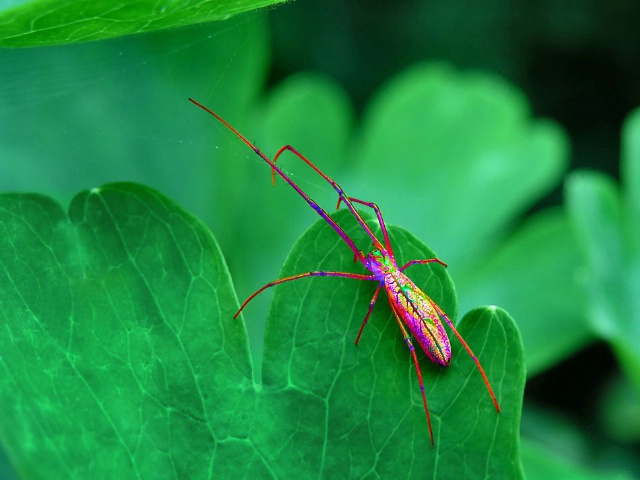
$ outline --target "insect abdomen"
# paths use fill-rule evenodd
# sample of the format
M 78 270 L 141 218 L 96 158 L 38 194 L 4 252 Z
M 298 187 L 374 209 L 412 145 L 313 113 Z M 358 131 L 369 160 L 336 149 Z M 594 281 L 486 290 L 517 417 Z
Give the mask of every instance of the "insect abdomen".
M 385 285 L 394 313 L 399 316 L 430 360 L 442 366 L 449 366 L 451 359 L 451 348 L 449 340 L 440 318 L 431 301 L 408 277 L 401 272 L 396 272 L 396 275 L 390 274 L 385 278 Z

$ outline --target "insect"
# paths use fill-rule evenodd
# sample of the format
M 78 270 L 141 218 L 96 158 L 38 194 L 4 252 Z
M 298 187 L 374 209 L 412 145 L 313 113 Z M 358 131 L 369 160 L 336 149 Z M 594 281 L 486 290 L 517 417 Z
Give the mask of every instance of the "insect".
M 268 283 L 249 296 L 234 315 L 235 320 L 251 300 L 265 290 L 283 283 L 309 277 L 338 277 L 379 282 L 355 340 L 357 346 L 382 289 L 387 295 L 389 304 L 409 349 L 416 369 L 431 442 L 434 446 L 433 433 L 421 371 L 410 333 L 431 361 L 446 368 L 451 363 L 451 346 L 441 319 L 446 323 L 461 343 L 474 362 L 483 379 L 497 412 L 501 412 L 500 407 L 489 381 L 479 361 L 443 310 L 420 289 L 404 272 L 411 265 L 437 263 L 445 267 L 445 263 L 436 258 L 412 260 L 401 266 L 397 265 L 386 227 L 379 207 L 374 203 L 347 196 L 339 185 L 294 148 L 289 145 L 282 146 L 271 160 L 245 137 L 217 114 L 190 97 L 191 102 L 213 116 L 232 132 L 270 166 L 274 184 L 276 174 L 285 181 L 331 226 L 353 252 L 355 261 L 360 261 L 371 274 L 362 274 L 332 271 L 311 271 L 279 279 Z M 283 171 L 275 163 L 286 150 L 304 162 L 332 186 L 338 195 L 337 209 L 343 203 L 372 240 L 372 249 L 366 254 L 358 248 L 346 232 Z M 383 242 L 380 241 L 357 210 L 355 204 L 373 209 L 382 231 Z

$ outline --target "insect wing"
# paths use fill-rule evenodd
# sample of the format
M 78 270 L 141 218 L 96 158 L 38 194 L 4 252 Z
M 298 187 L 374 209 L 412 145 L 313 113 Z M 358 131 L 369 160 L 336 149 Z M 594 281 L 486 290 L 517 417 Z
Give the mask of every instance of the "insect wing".
M 385 285 L 392 308 L 397 313 L 430 360 L 442 366 L 449 366 L 451 359 L 451 348 L 449 340 L 437 310 L 433 301 L 406 276 L 401 271 L 394 274 L 389 274 L 385 279 Z

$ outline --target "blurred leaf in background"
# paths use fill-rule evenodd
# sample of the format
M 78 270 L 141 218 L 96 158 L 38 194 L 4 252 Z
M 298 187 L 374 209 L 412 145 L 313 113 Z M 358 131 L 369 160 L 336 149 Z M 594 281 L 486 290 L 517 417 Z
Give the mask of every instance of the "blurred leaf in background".
M 602 174 L 586 171 L 576 171 L 571 174 L 566 184 L 568 209 L 576 228 L 588 267 L 585 289 L 588 295 L 586 310 L 590 326 L 594 332 L 610 343 L 625 373 L 635 386 L 636 395 L 640 395 L 640 184 L 640 110 L 636 110 L 627 118 L 622 133 L 622 159 L 621 166 L 622 188 L 618 189 L 616 183 Z

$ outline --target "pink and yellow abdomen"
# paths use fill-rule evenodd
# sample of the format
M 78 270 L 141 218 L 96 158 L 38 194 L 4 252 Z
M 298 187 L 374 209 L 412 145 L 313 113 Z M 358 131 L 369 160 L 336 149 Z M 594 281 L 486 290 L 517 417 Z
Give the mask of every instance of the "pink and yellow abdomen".
M 390 304 L 395 315 L 399 317 L 408 328 L 414 338 L 420 345 L 430 360 L 442 366 L 449 366 L 451 359 L 451 347 L 448 337 L 437 312 L 433 305 L 433 301 L 421 290 L 402 272 L 397 270 L 384 276 L 384 281 Z

